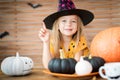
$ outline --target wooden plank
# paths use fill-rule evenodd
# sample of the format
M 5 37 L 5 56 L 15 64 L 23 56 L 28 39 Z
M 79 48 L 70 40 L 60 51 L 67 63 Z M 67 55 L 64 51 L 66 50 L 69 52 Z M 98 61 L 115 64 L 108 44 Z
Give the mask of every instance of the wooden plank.
M 43 3 L 45 2 L 50 3 L 58 1 L 56 0 L 51 0 L 53 1 L 49 0 L 15 0 L 18 2 L 38 2 Z
M 29 56 L 30 57 L 35 56 L 37 59 L 37 55 L 38 56 L 42 56 L 42 50 L 8 50 L 6 51 L 0 51 L 1 56 L 0 54 L 1 57 L 8 56 L 8 55 L 11 56 L 15 56 L 17 51 L 18 52 L 20 52 L 18 53 L 22 56 Z M 39 58 L 40 57 L 38 57 L 38 58 Z
M 0 0 L 0 4 L 2 2 L 14 2 L 16 0 Z

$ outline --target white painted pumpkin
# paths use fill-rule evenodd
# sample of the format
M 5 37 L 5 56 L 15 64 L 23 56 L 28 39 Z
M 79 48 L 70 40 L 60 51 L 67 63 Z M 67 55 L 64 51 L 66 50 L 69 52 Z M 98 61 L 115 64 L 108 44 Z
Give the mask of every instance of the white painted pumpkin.
M 82 59 L 84 58 L 82 57 L 81 57 L 79 62 L 77 62 L 75 67 L 75 71 L 77 75 L 85 75 L 91 73 L 93 68 L 92 69 L 92 65 L 87 61 Z
M 19 56 L 19 54 L 17 51 L 16 56 L 14 56 L 8 57 L 3 60 L 1 64 L 1 69 L 4 74 L 12 76 L 16 76 L 25 75 L 30 73 L 33 67 L 33 62 L 31 58 L 27 57 L 23 57 Z

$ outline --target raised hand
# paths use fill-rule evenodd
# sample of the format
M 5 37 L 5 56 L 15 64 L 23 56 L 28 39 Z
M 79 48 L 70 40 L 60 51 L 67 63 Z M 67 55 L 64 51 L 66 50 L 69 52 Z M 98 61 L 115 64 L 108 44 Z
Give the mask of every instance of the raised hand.
M 50 34 L 48 30 L 47 30 L 45 25 L 43 21 L 42 26 L 44 26 L 40 29 L 39 34 L 39 38 L 44 42 L 48 42 L 50 39 Z

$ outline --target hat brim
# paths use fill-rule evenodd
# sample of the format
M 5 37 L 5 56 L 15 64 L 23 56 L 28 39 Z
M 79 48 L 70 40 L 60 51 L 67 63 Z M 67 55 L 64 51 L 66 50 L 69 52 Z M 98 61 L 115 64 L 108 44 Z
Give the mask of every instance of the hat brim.
M 87 10 L 79 9 L 73 9 L 71 10 L 66 10 L 54 13 L 46 17 L 43 21 L 45 22 L 46 28 L 51 30 L 53 26 L 54 21 L 58 19 L 59 17 L 69 15 L 78 15 L 81 19 L 83 23 L 83 25 L 86 25 L 92 21 L 94 17 L 93 13 Z

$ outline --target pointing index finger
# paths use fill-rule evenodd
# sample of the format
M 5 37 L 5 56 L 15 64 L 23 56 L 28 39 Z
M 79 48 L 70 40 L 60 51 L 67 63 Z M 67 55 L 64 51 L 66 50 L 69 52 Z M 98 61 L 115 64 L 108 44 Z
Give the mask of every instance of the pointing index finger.
M 43 27 L 46 31 L 46 26 L 44 22 L 42 22 Z

